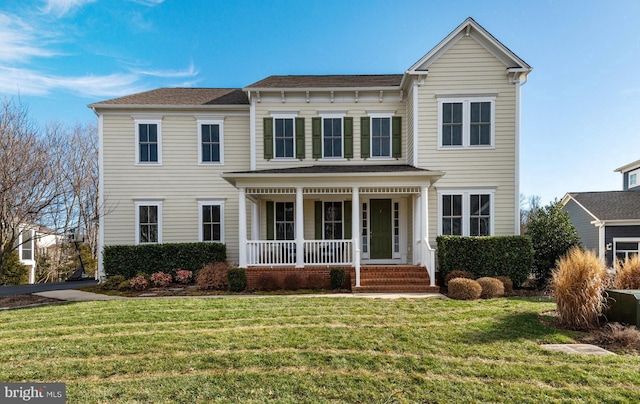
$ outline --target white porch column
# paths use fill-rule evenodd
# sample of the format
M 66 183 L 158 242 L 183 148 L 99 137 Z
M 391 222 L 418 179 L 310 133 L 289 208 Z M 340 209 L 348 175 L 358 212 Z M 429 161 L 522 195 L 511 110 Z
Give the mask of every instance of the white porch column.
M 259 222 L 260 224 L 259 215 L 259 207 L 257 202 L 251 202 L 251 240 L 259 240 L 260 238 L 259 233 L 260 229 Z
M 247 227 L 246 218 L 247 220 L 246 211 L 246 192 L 244 188 L 239 188 L 239 203 L 238 207 L 239 211 L 238 213 L 239 217 L 239 265 L 242 269 L 247 267 Z
M 295 210 L 296 208 L 295 224 L 296 260 L 296 268 L 304 268 L 304 221 L 303 198 L 303 187 L 296 187 L 296 199 Z
M 360 225 L 359 202 L 359 191 L 358 187 L 353 187 L 352 192 L 352 232 L 353 254 L 353 263 L 355 270 L 356 277 L 355 284 L 356 287 L 360 287 L 360 254 L 361 252 L 359 246 Z
M 429 241 L 429 234 L 428 230 L 429 226 L 428 205 L 428 186 L 421 186 L 421 214 L 422 218 L 421 223 L 421 242 L 423 254 L 422 261 L 428 270 L 430 279 L 430 286 L 435 286 L 435 252 L 430 248 Z

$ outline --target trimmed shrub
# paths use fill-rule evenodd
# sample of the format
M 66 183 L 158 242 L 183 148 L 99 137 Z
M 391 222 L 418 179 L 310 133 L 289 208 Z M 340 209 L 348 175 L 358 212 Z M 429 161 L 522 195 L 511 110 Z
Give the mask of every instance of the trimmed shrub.
M 459 278 L 474 279 L 474 275 L 467 271 L 458 270 L 454 270 L 447 274 L 444 280 L 444 284 L 446 287 L 451 279 Z
M 192 282 L 193 278 L 193 272 L 189 270 L 179 269 L 176 272 L 175 280 L 177 283 L 184 284 L 188 284 Z
M 552 273 L 552 291 L 556 301 L 559 322 L 565 326 L 579 330 L 589 330 L 598 326 L 600 316 L 606 304 L 605 287 L 606 270 L 602 262 L 593 251 L 584 251 L 577 247 L 573 247 L 565 256 L 561 257 Z
M 209 263 L 199 270 L 196 279 L 196 284 L 200 290 L 227 290 L 227 282 L 228 264 L 225 262 L 216 262 L 214 263 Z
M 200 242 L 202 243 L 183 243 L 149 244 L 133 246 L 127 245 L 105 246 L 103 255 L 105 272 L 107 276 L 120 274 L 129 279 L 140 273 L 150 275 L 155 272 L 160 271 L 174 275 L 176 267 L 194 271 L 212 262 L 226 262 L 226 245 L 218 243 Z
M 110 276 L 101 284 L 101 288 L 105 290 L 114 290 L 119 289 L 119 285 L 123 282 L 128 282 L 124 276 L 120 275 L 112 275 L 114 276 Z
M 627 258 L 623 261 L 616 260 L 615 266 L 616 270 L 614 281 L 614 288 L 619 289 L 640 289 L 640 258 L 637 254 Z
M 227 273 L 228 283 L 230 291 L 235 292 L 240 292 L 245 290 L 247 286 L 247 281 L 246 272 L 244 268 L 230 268 Z
M 149 285 L 148 281 L 144 275 L 138 275 L 130 280 L 129 282 L 131 290 L 140 291 L 147 289 Z
M 496 278 L 487 277 L 483 277 L 476 280 L 482 287 L 481 298 L 487 299 L 499 297 L 503 297 L 505 292 L 503 282 Z
M 476 281 L 471 279 L 463 278 L 455 278 L 449 281 L 448 288 L 448 296 L 454 299 L 461 300 L 475 300 L 480 298 L 482 292 L 482 288 L 480 284 Z
M 155 287 L 165 288 L 169 286 L 173 280 L 171 275 L 163 272 L 156 272 L 151 275 L 150 279 L 151 281 Z
M 504 276 L 497 276 L 496 279 L 500 280 L 503 284 L 505 294 L 509 294 L 513 293 L 513 282 L 508 277 Z
M 280 289 L 280 286 L 276 275 L 271 273 L 261 273 L 258 278 L 258 289 L 264 291 L 270 291 Z
M 345 278 L 345 273 L 344 269 L 340 268 L 334 268 L 330 270 L 330 277 L 331 289 L 342 289 L 344 284 Z
M 117 290 L 120 291 L 127 291 L 131 289 L 130 280 L 125 280 L 118 284 L 117 286 Z
M 298 290 L 302 288 L 302 278 L 300 274 L 296 273 L 291 273 L 286 275 L 284 279 L 283 284 L 285 290 Z
M 514 285 L 519 286 L 525 282 L 531 273 L 534 253 L 531 241 L 527 236 L 468 237 L 456 236 L 438 236 L 437 241 L 437 254 L 439 270 L 444 277 L 454 270 L 462 270 L 470 272 L 475 278 L 486 277 L 507 276 L 512 280 Z

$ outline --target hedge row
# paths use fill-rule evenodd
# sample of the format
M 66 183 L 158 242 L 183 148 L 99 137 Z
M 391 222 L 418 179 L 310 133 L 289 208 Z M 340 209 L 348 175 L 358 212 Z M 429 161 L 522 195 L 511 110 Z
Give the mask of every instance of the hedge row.
M 438 236 L 437 241 L 437 248 L 438 268 L 443 278 L 453 270 L 463 270 L 472 273 L 475 278 L 488 277 L 507 276 L 512 280 L 514 285 L 522 285 L 528 278 L 532 271 L 534 250 L 530 238 L 525 236 L 468 237 L 454 236 Z
M 226 245 L 218 243 L 169 243 L 165 244 L 149 244 L 133 246 L 125 245 L 106 246 L 103 253 L 104 269 L 107 276 L 121 275 L 128 279 L 132 278 L 141 273 L 148 275 L 160 271 L 174 275 L 177 269 L 183 269 L 197 271 L 208 263 L 226 261 Z

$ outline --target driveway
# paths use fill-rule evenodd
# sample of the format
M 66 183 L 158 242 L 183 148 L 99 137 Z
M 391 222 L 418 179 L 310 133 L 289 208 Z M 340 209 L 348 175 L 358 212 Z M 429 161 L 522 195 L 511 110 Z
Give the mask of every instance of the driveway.
M 34 293 L 59 290 L 72 289 L 76 289 L 84 287 L 97 285 L 97 281 L 93 280 L 87 280 L 83 281 L 61 282 L 51 283 L 47 283 L 28 285 L 6 286 L 0 286 L 0 297 Z

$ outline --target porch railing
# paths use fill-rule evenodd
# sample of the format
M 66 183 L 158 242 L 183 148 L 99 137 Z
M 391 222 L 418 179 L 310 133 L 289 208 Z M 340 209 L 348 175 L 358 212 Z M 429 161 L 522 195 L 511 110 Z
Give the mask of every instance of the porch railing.
M 296 265 L 297 261 L 297 253 L 296 242 L 292 240 L 249 240 L 247 243 L 247 265 L 254 266 Z M 304 265 L 353 265 L 353 244 L 351 240 L 306 240 L 302 243 L 304 244 L 303 261 Z

